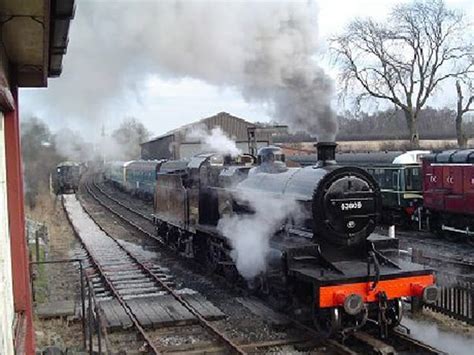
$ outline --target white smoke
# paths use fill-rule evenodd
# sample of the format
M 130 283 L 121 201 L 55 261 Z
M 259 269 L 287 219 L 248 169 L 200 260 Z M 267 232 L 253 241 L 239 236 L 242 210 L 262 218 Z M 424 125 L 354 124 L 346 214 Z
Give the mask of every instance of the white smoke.
M 83 162 L 89 160 L 93 155 L 93 151 L 92 146 L 90 142 L 86 142 L 79 132 L 72 130 L 68 128 L 64 128 L 57 131 L 54 135 L 54 141 L 56 149 L 60 154 L 70 160 L 78 162 Z
M 220 127 L 215 127 L 210 131 L 204 126 L 198 125 L 200 126 L 195 126 L 188 131 L 186 135 L 186 139 L 197 140 L 201 143 L 201 147 L 202 151 L 207 152 L 213 152 L 225 155 L 231 155 L 233 158 L 239 155 L 243 152 L 237 148 L 236 143 L 225 134 Z
M 65 72 L 59 81 L 51 83 L 47 94 L 55 99 L 53 109 L 60 117 L 75 116 L 81 119 L 88 117 L 97 120 L 105 116 L 106 111 L 126 96 L 131 99 L 130 93 L 136 93 L 135 99 L 139 102 L 144 80 L 152 73 L 164 78 L 194 78 L 219 87 L 230 87 L 239 90 L 247 101 L 260 103 L 269 109 L 274 119 L 286 123 L 294 130 L 303 130 L 318 136 L 320 140 L 333 140 L 337 130 L 337 124 L 329 104 L 333 93 L 333 82 L 317 64 L 315 57 L 318 49 L 317 7 L 314 1 L 149 1 L 83 1 L 79 5 L 71 33 L 70 51 L 65 58 Z
M 267 195 L 263 196 L 259 193 L 245 190 L 239 190 L 238 199 L 240 202 L 249 205 L 254 212 L 253 214 L 228 215 L 221 218 L 218 224 L 218 229 L 230 242 L 233 249 L 232 254 L 233 259 L 240 274 L 247 279 L 251 279 L 257 276 L 261 273 L 265 272 L 267 264 L 267 258 L 270 248 L 269 241 L 273 234 L 279 230 L 287 219 L 296 218 L 299 213 L 300 208 L 296 201 L 273 198 L 269 198 Z

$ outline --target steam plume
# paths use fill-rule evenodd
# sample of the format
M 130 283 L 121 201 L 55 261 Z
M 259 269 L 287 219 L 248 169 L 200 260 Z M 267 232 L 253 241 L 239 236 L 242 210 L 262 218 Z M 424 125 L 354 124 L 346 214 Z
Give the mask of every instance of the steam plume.
M 315 3 L 310 1 L 246 1 L 238 2 L 216 1 L 135 1 L 105 2 L 84 0 L 79 5 L 78 14 L 72 28 L 70 52 L 65 58 L 66 71 L 60 81 L 51 85 L 50 93 L 55 99 L 57 115 L 74 115 L 82 119 L 89 117 L 98 119 L 119 100 L 133 92 L 137 93 L 135 99 L 140 100 L 139 93 L 147 74 L 156 74 L 164 78 L 195 78 L 220 87 L 233 87 L 240 91 L 247 101 L 265 104 L 270 110 L 274 119 L 286 123 L 294 130 L 304 130 L 318 136 L 320 140 L 333 140 L 337 129 L 337 124 L 330 106 L 330 100 L 333 93 L 333 83 L 314 60 L 317 49 L 317 11 Z
M 237 156 L 243 152 L 237 148 L 235 141 L 231 140 L 222 130 L 220 127 L 214 127 L 210 132 L 204 127 L 200 126 L 196 126 L 191 129 L 186 135 L 188 139 L 195 139 L 201 142 L 201 147 L 203 151 L 214 152 L 219 153 L 224 155 L 228 154 L 233 157 Z
M 218 229 L 230 242 L 233 249 L 232 256 L 239 272 L 245 279 L 251 279 L 257 276 L 266 270 L 267 258 L 270 248 L 269 241 L 271 237 L 282 225 L 285 220 L 292 217 L 296 217 L 300 209 L 296 201 L 273 198 L 244 190 L 239 190 L 238 199 L 242 202 L 247 204 L 256 212 L 252 214 L 225 216 L 220 219 L 218 223 Z

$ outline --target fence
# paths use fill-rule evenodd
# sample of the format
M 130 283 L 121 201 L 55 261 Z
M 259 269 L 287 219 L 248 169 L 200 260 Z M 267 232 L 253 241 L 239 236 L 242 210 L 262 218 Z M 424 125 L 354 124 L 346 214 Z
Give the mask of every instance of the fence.
M 45 310 L 51 310 L 51 315 L 45 318 L 65 317 L 62 313 L 61 309 L 66 301 L 71 301 L 74 312 L 72 316 L 75 321 L 79 320 L 82 333 L 82 348 L 90 354 L 102 353 L 104 338 L 106 331 L 102 323 L 101 311 L 96 300 L 92 283 L 87 274 L 87 264 L 85 260 L 76 258 L 72 259 L 52 260 L 49 255 L 48 244 L 48 231 L 45 225 L 28 219 L 27 224 L 27 235 L 30 248 L 30 280 L 35 311 L 37 315 Z M 65 273 L 69 273 L 68 277 L 64 278 Z
M 436 267 L 437 283 L 441 290 L 439 299 L 435 304 L 429 305 L 423 305 L 427 308 L 446 315 L 455 319 L 463 321 L 474 326 L 474 277 L 470 275 L 464 275 L 463 266 L 457 270 L 447 271 L 443 270 L 442 264 L 439 259 L 432 259 L 424 255 L 418 250 L 412 251 L 412 261 L 418 263 Z

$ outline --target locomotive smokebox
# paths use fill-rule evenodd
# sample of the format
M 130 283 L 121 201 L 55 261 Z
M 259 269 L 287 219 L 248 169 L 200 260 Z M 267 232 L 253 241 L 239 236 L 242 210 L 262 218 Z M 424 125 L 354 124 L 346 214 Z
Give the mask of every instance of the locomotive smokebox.
M 318 165 L 321 166 L 332 165 L 336 164 L 335 156 L 336 148 L 337 144 L 334 142 L 318 142 L 315 146 L 317 150 L 318 161 Z

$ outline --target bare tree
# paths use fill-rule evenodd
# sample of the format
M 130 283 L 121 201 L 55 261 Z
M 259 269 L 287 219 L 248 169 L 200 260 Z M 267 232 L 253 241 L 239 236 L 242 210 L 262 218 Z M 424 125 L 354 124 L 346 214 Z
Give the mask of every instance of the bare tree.
M 459 77 L 473 71 L 473 41 L 463 41 L 470 26 L 465 23 L 463 13 L 447 9 L 442 0 L 428 0 L 395 6 L 386 22 L 377 22 L 371 19 L 356 19 L 350 24 L 345 32 L 332 40 L 332 48 L 336 55 L 336 60 L 342 67 L 341 79 L 345 93 L 355 93 L 358 105 L 363 99 L 374 98 L 388 101 L 403 111 L 409 131 L 412 147 L 419 147 L 419 137 L 417 123 L 419 113 L 435 90 L 446 80 Z
M 463 118 L 464 114 L 470 111 L 474 111 L 474 108 L 471 108 L 471 106 L 474 102 L 474 86 L 473 81 L 467 80 L 462 80 L 469 93 L 466 102 L 464 102 L 463 90 L 461 80 L 456 81 L 457 100 L 456 123 L 456 132 L 458 144 L 461 148 L 466 148 L 468 140 L 468 136 L 464 132 L 463 122 Z
M 60 153 L 55 143 L 54 136 L 51 132 L 49 126 L 41 120 L 35 117 L 31 117 L 21 121 L 21 141 L 26 203 L 33 209 L 36 205 L 38 197 L 42 191 L 46 191 L 49 183 L 49 176 L 51 172 L 57 164 L 66 158 Z
M 143 124 L 143 123 L 132 117 L 130 117 L 125 119 L 117 129 L 112 132 L 112 136 L 113 140 L 117 143 L 117 146 L 121 148 L 120 150 L 121 156 L 118 158 L 126 160 L 137 159 L 140 157 L 140 144 L 147 140 L 150 137 L 150 133 Z

